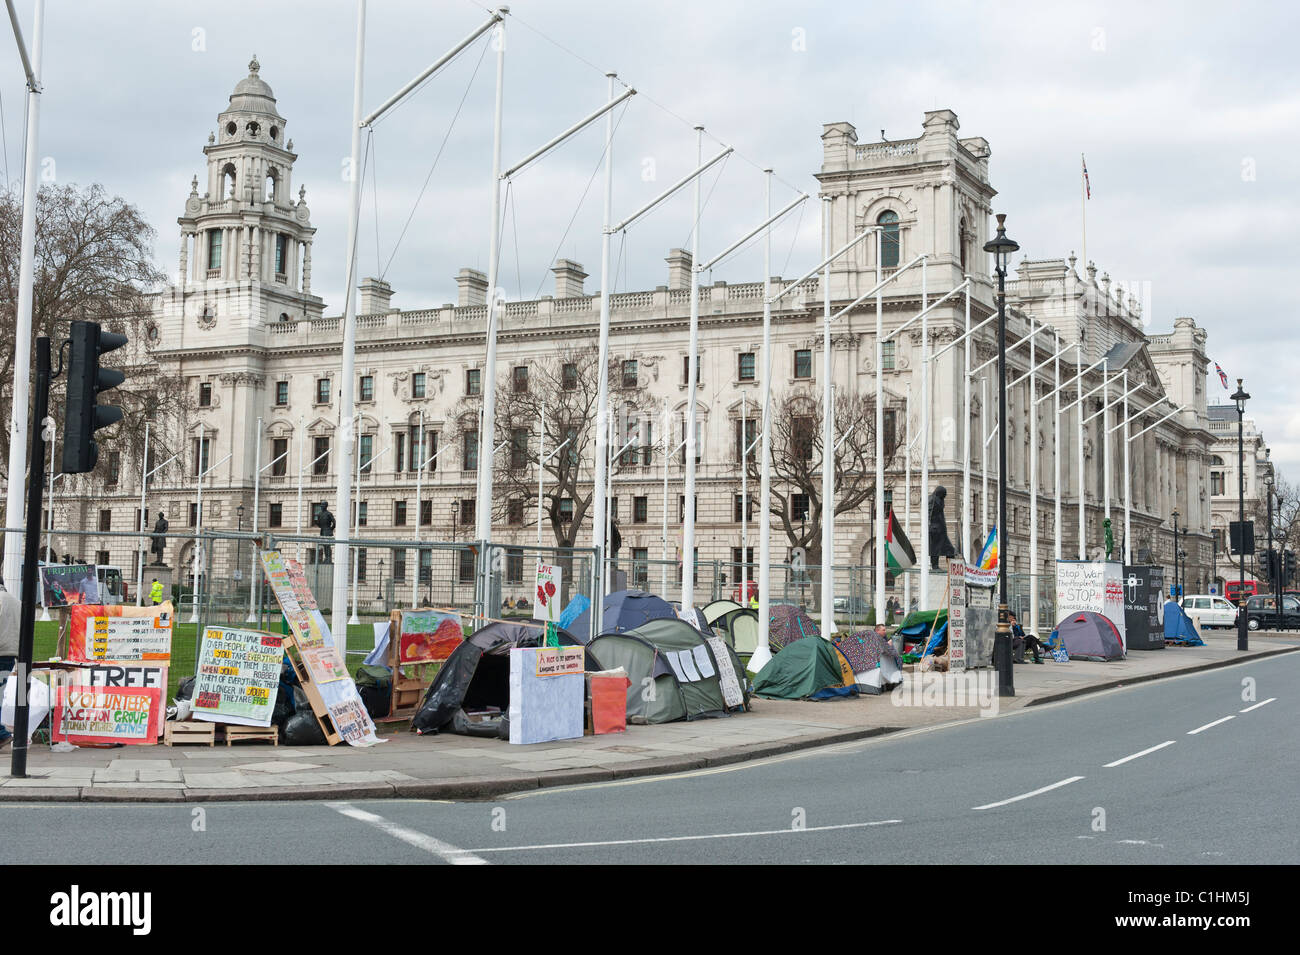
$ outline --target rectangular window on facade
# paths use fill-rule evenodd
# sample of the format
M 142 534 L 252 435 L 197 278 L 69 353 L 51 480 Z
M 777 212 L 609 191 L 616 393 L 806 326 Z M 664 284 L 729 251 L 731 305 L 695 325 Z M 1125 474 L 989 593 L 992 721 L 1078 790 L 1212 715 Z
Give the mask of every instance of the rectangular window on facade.
M 1211 488 L 1210 493 L 1214 496 L 1222 496 L 1225 492 L 1225 485 L 1224 472 L 1212 471 L 1210 476 L 1211 478 Z
M 809 516 L 809 495 L 796 493 L 791 496 L 791 502 L 792 520 L 798 522 L 806 521 Z
M 108 473 L 107 480 L 108 486 L 113 487 L 117 486 L 120 482 L 121 460 L 121 453 L 118 451 L 111 451 L 108 455 Z
M 622 362 L 622 387 L 626 389 L 636 389 L 638 381 L 638 362 L 635 360 L 626 360 Z
M 374 436 L 368 434 L 359 436 L 358 458 L 358 462 L 360 470 L 363 474 L 368 474 L 371 472 L 374 453 Z
M 420 503 L 420 526 L 432 526 L 433 502 L 430 500 L 422 500 Z
M 106 550 L 101 550 L 96 552 L 96 563 L 100 565 L 109 565 L 111 562 L 110 552 Z
M 393 505 L 393 526 L 405 526 L 407 522 L 407 502 L 404 500 L 396 500 Z
M 111 509 L 100 509 L 98 513 L 98 530 L 101 532 L 107 532 L 111 531 Z
M 330 390 L 331 381 L 327 378 L 317 379 L 316 388 L 316 403 L 321 404 L 328 404 L 330 401 L 331 388 Z
M 413 399 L 422 399 L 426 397 L 426 373 L 420 372 L 412 374 L 412 395 Z
M 891 409 L 886 409 L 883 414 L 884 434 L 884 449 L 887 454 L 897 447 L 897 414 L 895 410 Z
M 481 369 L 466 369 L 466 396 L 476 396 L 481 394 Z
M 515 366 L 512 370 L 512 385 L 514 393 L 527 393 L 528 389 L 528 366 Z
M 288 467 L 288 448 L 289 442 L 287 438 L 274 438 L 271 443 L 271 457 L 272 461 L 270 471 L 273 476 L 286 476 Z
M 198 505 L 194 502 L 189 502 L 188 507 L 188 526 L 192 527 L 196 527 L 198 523 Z
M 794 360 L 793 377 L 797 379 L 808 379 L 812 377 L 812 353 L 810 349 L 796 349 L 794 353 Z
M 358 400 L 368 402 L 374 400 L 374 376 L 366 375 L 360 377 L 358 392 Z
M 756 460 L 757 450 L 758 422 L 755 418 L 735 419 L 734 425 L 735 433 L 734 461 L 740 463 L 743 455 L 750 462 Z
M 367 526 L 368 516 L 368 502 L 362 501 L 355 503 L 357 518 L 356 522 L 358 526 L 363 527 Z
M 467 527 L 473 524 L 475 519 L 475 500 L 471 499 L 463 499 L 459 501 L 459 523 Z
M 470 431 L 465 433 L 463 437 L 462 460 L 462 470 L 476 470 L 478 466 L 479 435 L 477 431 Z
M 422 584 L 430 582 L 432 575 L 432 561 L 433 555 L 432 551 L 426 548 L 419 551 L 419 580 Z
M 515 470 L 522 470 L 527 467 L 528 459 L 528 448 L 529 428 L 516 428 L 511 430 L 510 457 L 510 469 Z
M 618 497 L 616 496 L 610 498 L 609 511 L 610 520 L 615 523 L 618 523 L 619 519 L 618 506 Z
M 645 496 L 636 496 L 633 500 L 633 523 L 639 523 L 643 524 L 648 522 L 648 498 Z
M 578 381 L 578 372 L 576 363 L 569 362 L 563 364 L 562 371 L 562 388 L 566 391 L 572 391 L 577 389 Z
M 560 500 L 559 515 L 559 520 L 560 524 L 565 525 L 570 524 L 573 518 L 574 508 L 572 499 L 565 498 Z
M 701 433 L 702 422 L 697 418 L 695 432 L 695 462 L 697 465 L 701 463 L 702 448 Z M 679 419 L 679 434 L 684 438 L 686 434 L 686 416 L 682 415 Z M 685 467 L 686 461 L 686 447 L 684 442 L 679 452 L 679 462 L 680 466 Z
M 437 455 L 439 443 L 439 432 L 433 431 L 427 432 L 426 445 L 427 443 L 425 460 L 428 472 L 435 472 L 437 468 Z
M 753 498 L 751 494 L 749 501 L 748 513 L 746 513 L 745 502 L 745 496 L 741 494 L 733 494 L 733 521 L 736 523 L 742 523 L 746 521 L 752 521 L 753 517 Z
M 523 580 L 524 555 L 521 548 L 508 548 L 506 564 L 506 582 L 510 584 L 521 584 Z
M 367 565 L 367 552 L 366 548 L 357 548 L 357 579 L 360 583 L 366 581 Z
M 458 574 L 459 582 L 464 583 L 469 583 L 473 581 L 475 568 L 474 563 L 474 553 L 467 549 L 458 551 Z
M 682 384 L 685 385 L 689 384 L 689 373 L 690 369 L 689 362 L 689 355 L 683 355 L 683 363 Z M 696 358 L 695 372 L 697 385 L 702 382 L 701 371 L 701 364 L 702 354 L 697 353 Z
M 198 405 L 201 407 L 210 407 L 212 403 L 212 384 L 209 382 L 200 382 L 199 386 Z
M 268 527 L 278 527 L 282 526 L 283 516 L 283 505 L 280 503 L 270 503 L 268 506 Z
M 277 234 L 275 237 L 275 272 L 277 276 L 282 276 L 286 275 L 287 241 L 285 234 Z
M 634 584 L 643 590 L 648 585 L 648 548 L 633 548 L 632 551 Z
M 222 246 L 223 232 L 218 229 L 208 230 L 208 271 L 221 269 L 222 255 Z
M 391 549 L 392 573 L 394 582 L 405 582 L 407 578 L 406 573 L 406 553 L 405 549 L 397 548 Z
M 312 474 L 319 476 L 329 474 L 329 437 L 315 437 L 313 441 L 313 457 Z
M 812 460 L 816 433 L 816 426 L 814 418 L 810 416 L 794 416 L 792 420 L 791 436 L 792 440 L 792 452 L 797 460 Z
M 751 352 L 741 353 L 738 357 L 738 380 L 743 382 L 748 381 L 754 381 L 756 377 L 755 366 L 755 355 Z
M 394 435 L 393 443 L 394 459 L 394 472 L 399 474 L 404 470 L 406 461 L 406 436 L 404 432 L 399 432 Z
M 648 419 L 643 422 L 643 441 L 640 449 L 641 455 L 641 462 L 643 466 L 651 466 L 653 462 L 653 450 L 654 436 L 653 421 Z
M 275 385 L 275 404 L 282 407 L 288 405 L 289 401 L 289 385 L 288 381 L 277 381 Z
M 892 340 L 882 343 L 881 347 L 882 361 L 882 368 L 885 370 L 893 370 L 895 367 L 896 342 Z
M 508 501 L 508 523 L 512 526 L 521 526 L 524 522 L 524 515 L 525 503 L 523 499 L 515 498 Z
M 685 495 L 679 495 L 679 515 L 678 520 L 679 522 L 684 521 L 685 515 Z M 694 516 L 696 521 L 698 521 L 698 495 L 696 495 L 694 499 Z
M 201 476 L 209 469 L 210 438 L 193 438 L 192 442 L 193 454 L 193 476 Z

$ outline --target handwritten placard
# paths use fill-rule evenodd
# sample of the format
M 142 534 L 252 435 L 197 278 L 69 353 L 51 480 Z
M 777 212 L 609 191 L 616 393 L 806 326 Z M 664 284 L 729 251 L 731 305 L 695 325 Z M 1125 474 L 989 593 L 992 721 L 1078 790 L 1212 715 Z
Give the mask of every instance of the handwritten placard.
M 557 605 L 562 598 L 562 569 L 559 565 L 546 564 L 539 560 L 537 564 L 536 586 L 533 613 L 533 619 L 555 622 L 559 616 Z
M 172 604 L 168 602 L 157 606 L 139 607 L 88 605 L 72 607 L 72 622 L 68 658 L 75 662 L 121 661 L 149 661 L 166 663 L 170 660 L 173 625 Z
M 157 723 L 160 706 L 161 690 L 155 687 L 104 687 L 68 686 L 61 688 L 52 726 L 52 739 L 56 742 L 68 742 L 78 745 L 106 743 L 138 744 L 153 744 L 158 734 Z
M 580 674 L 584 671 L 585 652 L 583 647 L 561 647 L 559 648 L 539 648 L 536 653 L 536 676 L 541 677 Z
M 204 631 L 200 649 L 193 699 L 193 711 L 195 719 L 254 726 L 269 726 L 278 689 L 283 652 L 281 636 L 275 634 L 211 627 Z

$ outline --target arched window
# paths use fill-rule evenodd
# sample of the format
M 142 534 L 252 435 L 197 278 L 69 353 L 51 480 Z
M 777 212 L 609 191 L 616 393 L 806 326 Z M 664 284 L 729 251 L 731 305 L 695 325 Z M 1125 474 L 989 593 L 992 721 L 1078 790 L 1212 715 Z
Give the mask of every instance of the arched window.
M 897 213 L 887 210 L 879 215 L 877 219 L 877 224 L 882 227 L 881 243 L 882 255 L 882 267 L 888 269 L 898 267 L 900 256 L 900 242 L 899 219 Z
M 264 197 L 265 201 L 274 202 L 277 197 L 277 176 L 275 170 L 270 170 L 267 174 L 265 181 Z
M 228 163 L 222 170 L 222 194 L 223 198 L 236 198 L 235 187 L 236 189 L 236 170 L 233 164 Z

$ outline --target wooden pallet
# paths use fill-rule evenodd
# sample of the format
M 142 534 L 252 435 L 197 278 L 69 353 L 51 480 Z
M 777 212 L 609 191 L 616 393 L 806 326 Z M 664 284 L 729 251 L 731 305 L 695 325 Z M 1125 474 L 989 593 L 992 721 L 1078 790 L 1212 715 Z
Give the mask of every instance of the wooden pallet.
M 216 724 L 203 721 L 169 721 L 164 724 L 164 744 L 170 746 L 192 744 L 215 746 L 216 738 Z
M 234 742 L 252 741 L 269 742 L 273 745 L 278 746 L 279 738 L 278 728 L 274 726 L 266 727 L 238 725 L 225 725 L 225 742 L 228 747 Z

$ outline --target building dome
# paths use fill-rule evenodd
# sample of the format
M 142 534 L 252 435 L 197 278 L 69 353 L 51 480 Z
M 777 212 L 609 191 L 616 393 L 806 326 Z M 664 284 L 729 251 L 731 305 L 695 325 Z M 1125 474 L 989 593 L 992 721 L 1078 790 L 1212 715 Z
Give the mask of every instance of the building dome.
M 239 81 L 230 97 L 230 109 L 267 113 L 277 115 L 274 95 L 270 85 L 260 78 L 260 65 L 255 55 L 249 64 L 249 75 Z

